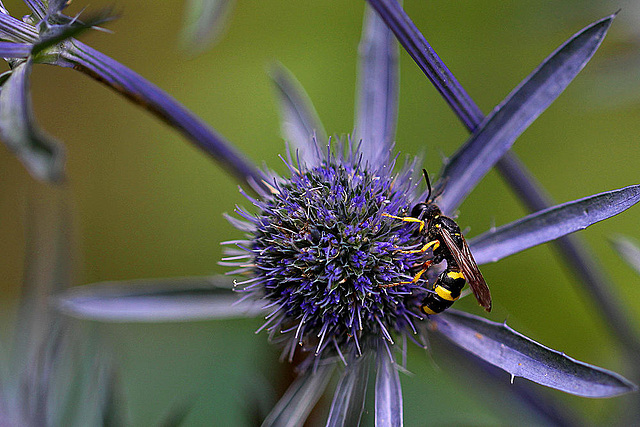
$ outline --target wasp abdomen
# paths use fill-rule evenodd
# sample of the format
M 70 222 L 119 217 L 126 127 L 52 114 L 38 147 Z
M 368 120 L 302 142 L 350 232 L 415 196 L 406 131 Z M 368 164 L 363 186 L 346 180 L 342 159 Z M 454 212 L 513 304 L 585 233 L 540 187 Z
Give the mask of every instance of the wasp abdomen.
M 464 276 L 461 272 L 447 268 L 440 275 L 434 286 L 433 293 L 429 293 L 426 298 L 422 301 L 421 308 L 424 313 L 431 315 L 441 313 L 450 307 L 460 296 L 461 291 L 466 283 Z

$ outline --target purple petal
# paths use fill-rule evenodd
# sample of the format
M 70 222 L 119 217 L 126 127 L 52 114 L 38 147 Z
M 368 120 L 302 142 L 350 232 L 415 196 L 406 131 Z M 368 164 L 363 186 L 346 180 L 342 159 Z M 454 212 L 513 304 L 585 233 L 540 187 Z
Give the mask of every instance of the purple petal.
M 62 178 L 63 172 L 64 155 L 61 146 L 52 138 L 44 134 L 34 122 L 29 93 L 29 76 L 32 64 L 29 60 L 14 67 L 9 76 L 4 82 L 0 91 L 0 135 L 4 143 L 15 153 L 32 175 L 40 179 L 51 181 L 56 181 Z
M 256 316 L 262 313 L 262 304 L 254 301 L 240 301 L 240 295 L 231 290 L 232 283 L 229 277 L 203 277 L 117 282 L 106 282 L 69 289 L 58 297 L 56 303 L 58 309 L 67 315 L 80 318 L 108 322 L 175 322 L 201 320 L 239 318 Z
M 250 186 L 261 185 L 262 175 L 252 163 L 248 160 L 227 141 L 201 120 L 165 92 L 146 80 L 136 73 L 105 55 L 80 42 L 74 40 L 72 45 L 62 52 L 62 56 L 76 68 L 99 80 L 131 100 L 141 105 L 180 131 L 196 145 L 214 158 L 224 168 Z
M 7 58 L 25 58 L 30 55 L 32 45 L 23 43 L 1 42 L 0 40 L 0 57 Z
M 375 422 L 376 426 L 385 427 L 398 427 L 403 425 L 403 403 L 401 385 L 399 375 L 394 363 L 386 351 L 380 350 L 377 355 L 377 368 L 375 388 Z
M 360 144 L 360 151 L 365 159 L 374 167 L 386 165 L 389 160 L 396 130 L 398 110 L 398 46 L 391 32 L 377 14 L 368 6 L 365 13 L 365 21 L 359 49 L 360 54 L 355 131 L 355 138 L 356 144 Z
M 455 310 L 448 311 L 433 317 L 431 321 L 435 331 L 443 335 L 457 345 L 484 360 L 508 372 L 514 377 L 522 377 L 546 386 L 579 396 L 595 398 L 611 397 L 638 390 L 635 385 L 616 373 L 578 361 L 559 352 L 546 347 L 517 332 L 505 324 L 488 321 L 486 319 Z
M 487 118 L 472 136 L 444 167 L 437 187 L 444 190 L 438 202 L 442 210 L 449 213 L 455 210 L 479 181 L 511 147 L 517 137 L 556 99 L 591 58 L 601 43 L 615 16 L 611 15 L 590 25 L 572 37 L 553 53 L 509 95 Z
M 311 368 L 307 370 L 295 380 L 264 421 L 261 427 L 294 427 L 303 425 L 308 415 L 324 392 L 329 381 L 334 368 L 334 364 L 330 364 L 319 367 L 315 370 Z
M 197 53 L 203 51 L 214 43 L 224 31 L 228 20 L 231 14 L 233 2 L 232 0 L 187 0 L 185 15 L 186 17 L 186 22 L 182 32 L 182 38 L 187 48 L 193 53 Z
M 625 261 L 630 266 L 640 275 L 640 248 L 635 240 L 624 236 L 619 235 L 612 239 L 612 243 L 615 249 Z
M 310 166 L 315 166 L 319 165 L 324 155 L 324 147 L 327 142 L 327 135 L 315 109 L 311 101 L 300 84 L 286 68 L 277 62 L 272 69 L 270 75 L 276 86 L 280 106 L 281 120 L 281 130 L 284 138 L 292 147 L 300 161 Z
M 476 124 L 482 120 L 483 114 L 438 56 L 396 0 L 368 0 L 369 4 L 374 8 L 392 31 L 400 43 L 410 55 L 458 116 L 469 129 L 474 129 Z
M 326 425 L 328 427 L 351 426 L 355 426 L 359 425 L 364 407 L 368 381 L 369 371 L 371 362 L 369 356 L 362 356 L 356 358 L 346 366 L 335 391 L 330 411 Z
M 544 243 L 585 228 L 597 222 L 604 220 L 620 213 L 640 201 L 640 184 L 602 193 L 545 209 L 485 233 L 470 240 L 469 243 L 477 263 L 480 264 L 497 261 L 505 257 L 537 245 Z

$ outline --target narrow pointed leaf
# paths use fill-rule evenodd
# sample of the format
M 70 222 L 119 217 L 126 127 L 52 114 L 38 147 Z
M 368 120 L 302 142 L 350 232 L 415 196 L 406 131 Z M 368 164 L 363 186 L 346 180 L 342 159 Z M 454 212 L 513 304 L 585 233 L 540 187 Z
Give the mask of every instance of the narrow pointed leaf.
M 470 247 L 478 264 L 498 261 L 503 258 L 531 247 L 544 243 L 585 228 L 595 223 L 614 216 L 636 204 L 640 199 L 640 184 L 602 193 L 552 207 L 536 212 L 518 220 L 482 234 L 469 241 Z
M 23 58 L 27 57 L 30 53 L 31 49 L 31 45 L 24 43 L 0 42 L 0 57 L 7 58 Z
M 5 9 L 0 8 L 0 38 L 18 42 L 25 42 L 31 44 L 38 40 L 39 35 L 36 28 L 20 20 L 9 15 Z
M 300 84 L 286 68 L 277 62 L 272 69 L 270 75 L 276 87 L 280 106 L 281 122 L 281 131 L 285 140 L 290 143 L 300 161 L 309 165 L 318 165 L 322 158 L 320 149 L 327 144 L 327 135 L 316 111 L 311 101 Z
M 355 426 L 359 425 L 364 407 L 367 388 L 370 364 L 370 358 L 367 356 L 360 356 L 347 365 L 341 377 L 334 394 L 332 403 L 326 426 L 328 427 L 351 426 Z
M 444 167 L 439 181 L 436 187 L 443 191 L 438 202 L 442 210 L 449 213 L 455 210 L 482 178 L 511 147 L 516 139 L 564 90 L 591 58 L 601 43 L 615 15 L 611 15 L 590 25 L 572 37 L 555 51 L 506 98 L 484 121 L 469 139 Z
M 61 146 L 52 138 L 44 134 L 37 126 L 34 121 L 29 92 L 29 76 L 31 69 L 31 61 L 28 60 L 14 68 L 0 90 L 0 138 L 20 159 L 31 174 L 40 179 L 48 181 L 57 181 L 62 178 L 63 172 L 64 155 Z
M 572 394 L 585 397 L 596 398 L 612 397 L 637 390 L 635 385 L 616 373 L 578 361 L 562 353 L 546 347 L 517 332 L 505 324 L 488 321 L 486 319 L 455 310 L 448 311 L 433 317 L 431 323 L 434 330 L 443 335 L 457 345 L 489 363 L 506 371 L 515 377 L 522 377 L 534 382 Z
M 360 58 L 359 63 L 357 100 L 355 130 L 355 142 L 360 145 L 360 151 L 365 159 L 374 167 L 386 165 L 389 159 L 395 135 L 398 111 L 398 46 L 391 32 L 375 11 L 368 7 L 365 14 L 365 22 L 359 49 Z
M 43 1 L 39 0 L 25 0 L 25 2 L 38 18 L 42 19 L 46 16 L 47 12 L 47 7 Z
M 403 425 L 403 403 L 401 385 L 398 371 L 386 351 L 379 351 L 377 357 L 377 367 L 375 389 L 375 424 L 379 427 L 399 427 Z
M 294 427 L 303 425 L 308 415 L 324 392 L 329 381 L 334 368 L 334 364 L 328 364 L 317 368 L 316 370 L 310 368 L 293 382 L 287 391 L 264 421 L 261 427 Z
M 467 127 L 473 129 L 475 124 L 481 121 L 483 116 L 481 111 L 458 82 L 450 71 L 444 64 L 405 12 L 397 0 L 368 0 L 369 4 L 375 9 L 393 32 L 400 43 L 414 60 L 454 111 Z
M 175 322 L 214 319 L 223 319 L 255 316 L 261 314 L 261 304 L 251 301 L 239 301 L 242 295 L 231 290 L 231 279 L 224 277 L 195 277 L 189 278 L 132 281 L 128 282 L 106 282 L 72 288 L 59 296 L 56 302 L 57 308 L 67 315 L 79 318 L 109 322 Z
M 186 21 L 182 31 L 182 39 L 187 49 L 194 53 L 200 52 L 211 46 L 220 36 L 224 31 L 232 10 L 234 1 L 230 0 L 188 0 L 186 3 Z
M 615 249 L 626 262 L 630 266 L 640 275 L 640 248 L 635 240 L 624 236 L 617 236 L 611 241 Z

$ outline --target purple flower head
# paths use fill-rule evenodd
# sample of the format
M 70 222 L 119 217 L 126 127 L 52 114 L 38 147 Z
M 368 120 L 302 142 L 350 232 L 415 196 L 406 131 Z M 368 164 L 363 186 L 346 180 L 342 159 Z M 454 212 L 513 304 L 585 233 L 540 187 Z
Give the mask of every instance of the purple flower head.
M 414 248 L 420 245 L 421 237 L 400 221 L 391 221 L 382 215 L 408 211 L 417 196 L 415 180 L 410 179 L 412 170 L 408 167 L 396 174 L 390 167 L 375 171 L 353 146 L 336 143 L 334 153 L 328 148 L 315 164 L 298 163 L 295 167 L 289 163 L 290 178 L 274 177 L 268 193 L 254 203 L 259 211 L 251 221 L 242 225 L 242 229 L 252 229 L 251 239 L 242 246 L 249 248 L 250 263 L 239 261 L 235 273 L 248 275 L 258 279 L 242 290 L 256 299 L 265 299 L 274 308 L 264 327 L 270 334 L 285 342 L 285 352 L 291 358 L 298 347 L 325 357 L 339 356 L 344 359 L 363 354 L 361 350 L 382 337 L 392 344 L 391 333 L 410 333 L 417 328 L 404 318 L 409 310 L 417 320 L 421 318 L 416 302 L 428 292 L 425 281 L 399 286 L 384 285 L 410 280 L 408 265 L 419 265 L 423 260 L 423 254 L 404 253 L 398 248 Z

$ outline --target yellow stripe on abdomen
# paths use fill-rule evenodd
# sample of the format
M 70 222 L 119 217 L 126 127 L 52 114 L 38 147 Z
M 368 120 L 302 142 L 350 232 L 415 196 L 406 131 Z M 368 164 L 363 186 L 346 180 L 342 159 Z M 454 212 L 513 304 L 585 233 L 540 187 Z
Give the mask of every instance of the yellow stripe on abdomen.
M 443 299 L 444 299 L 448 301 L 453 301 L 457 300 L 457 298 L 453 298 L 450 291 L 440 286 L 436 286 L 434 290 L 437 294 L 439 296 Z
M 439 314 L 429 308 L 427 305 L 424 305 L 421 307 L 424 312 L 429 315 L 432 315 Z
M 461 272 L 457 271 L 449 271 L 447 274 L 448 277 L 455 280 L 458 279 L 465 279 L 464 275 Z

